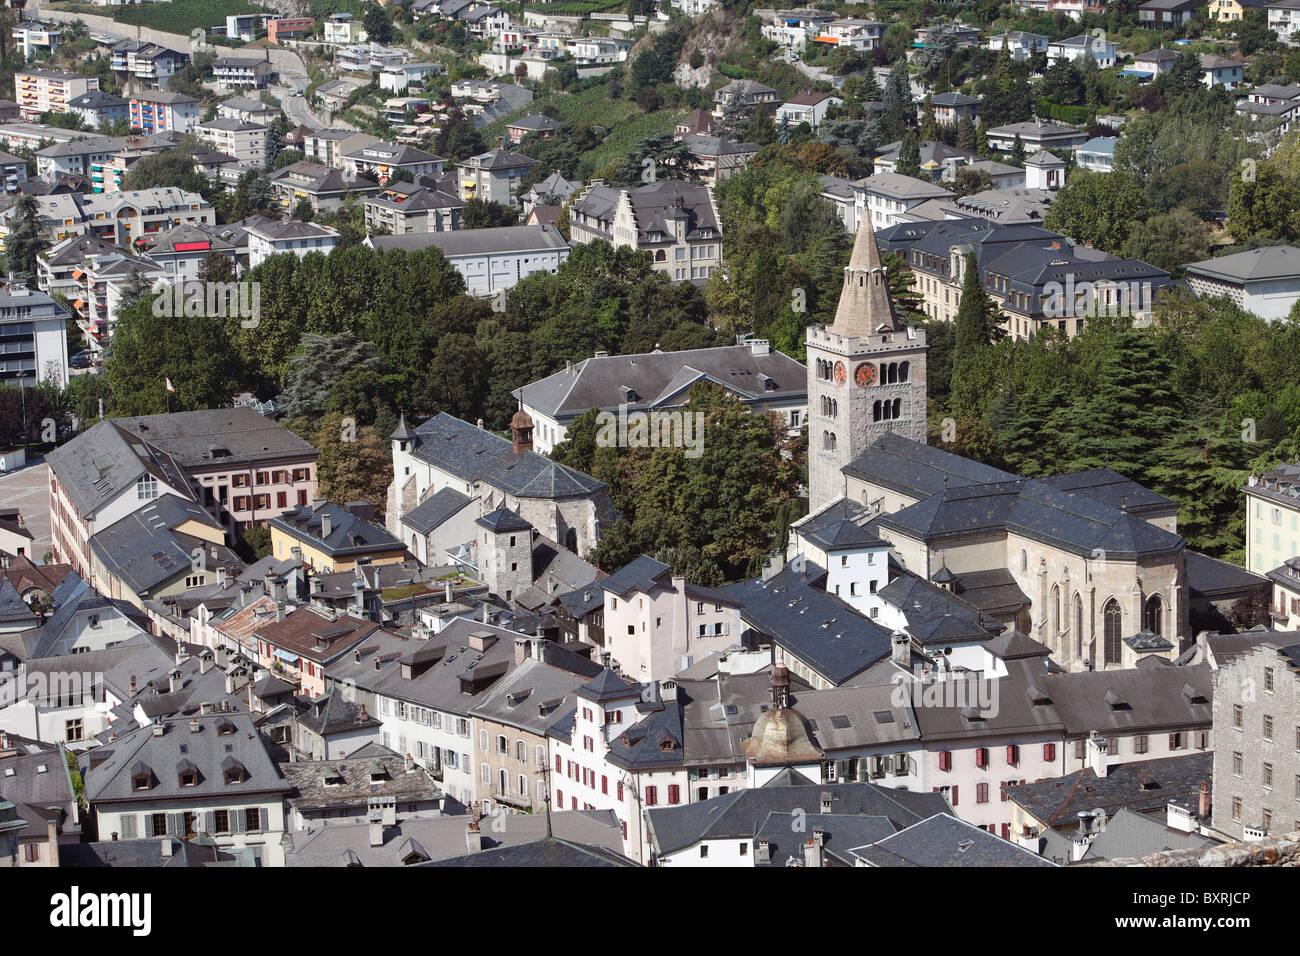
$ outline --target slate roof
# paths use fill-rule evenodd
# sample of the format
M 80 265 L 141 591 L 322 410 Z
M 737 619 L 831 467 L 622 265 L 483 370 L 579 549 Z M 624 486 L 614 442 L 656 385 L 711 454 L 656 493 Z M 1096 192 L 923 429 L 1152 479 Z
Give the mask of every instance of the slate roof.
M 337 734 L 353 733 L 368 729 L 377 732 L 382 723 L 378 718 L 367 713 L 363 718 L 361 708 L 356 704 L 345 699 L 342 693 L 332 690 L 311 701 L 310 705 L 297 716 L 298 723 L 324 738 Z M 273 691 L 273 687 L 264 687 L 263 692 Z
M 416 428 L 417 441 L 412 452 L 415 457 L 471 483 L 479 481 L 519 498 L 558 499 L 593 495 L 604 490 L 605 484 L 530 450 L 515 453 L 510 441 L 441 412 Z
M 44 839 L 47 833 L 47 821 L 52 819 L 57 821 L 62 833 L 77 833 L 80 825 L 75 815 L 75 797 L 68 766 L 61 748 L 51 752 L 40 752 L 32 754 L 16 754 L 0 757 L 0 800 L 12 802 L 27 825 L 19 834 L 20 838 Z
M 1098 502 L 1146 518 L 1161 516 L 1177 515 L 1179 506 L 1177 501 L 1154 491 L 1108 468 L 1100 468 L 1041 478 L 1045 484 L 1063 491 L 1078 493 Z
M 293 539 L 302 541 L 334 558 L 348 556 L 393 552 L 405 549 L 403 543 L 377 523 L 360 518 L 345 508 L 327 501 L 318 501 L 310 505 L 303 505 L 270 519 L 270 525 Z M 322 538 L 321 531 L 323 526 L 322 515 L 328 515 L 331 523 L 330 534 Z
M 1276 279 L 1295 279 L 1300 276 L 1300 249 L 1287 245 L 1264 247 L 1189 264 L 1185 267 L 1189 274 L 1235 283 L 1246 284 L 1254 282 L 1264 282 Z
M 213 528 L 215 522 L 197 502 L 165 494 L 91 537 L 90 547 L 107 571 L 138 594 L 143 594 L 187 571 L 193 566 L 193 551 L 202 548 L 208 570 L 244 568 L 243 562 L 229 547 L 172 529 L 190 520 Z
M 871 444 L 865 452 L 842 469 L 845 474 L 918 498 L 938 493 L 946 487 L 953 488 L 971 484 L 987 484 L 1001 481 L 1014 480 L 1017 476 L 901 436 L 893 432 L 882 432 Z
M 677 180 L 666 179 L 627 190 L 601 185 L 591 186 L 584 195 L 572 204 L 571 209 L 588 220 L 583 227 L 611 239 L 613 220 L 623 192 L 627 193 L 638 227 L 638 245 L 652 242 L 650 233 L 659 233 L 666 237 L 675 232 L 670 224 L 683 216 L 687 219 L 685 236 L 688 241 L 697 238 L 703 229 L 711 229 L 715 237 L 721 240 L 722 228 L 716 216 L 708 186 L 694 185 Z
M 68 573 L 51 595 L 55 607 L 54 611 L 32 635 L 28 642 L 31 657 L 44 657 L 71 630 L 79 613 L 97 610 L 113 611 L 134 621 L 142 631 L 148 629 L 149 623 L 146 615 L 129 602 L 112 600 L 91 589 L 90 585 L 74 573 Z M 0 584 L 0 603 L 3 603 L 4 587 Z
M 521 153 L 505 149 L 495 149 L 475 156 L 456 165 L 466 168 L 477 170 L 490 170 L 494 171 L 523 168 L 530 168 L 539 164 L 539 161 Z
M 320 761 L 300 761 L 283 764 L 282 771 L 291 790 L 286 802 L 298 811 L 323 809 L 360 804 L 364 807 L 369 797 L 376 796 L 394 796 L 400 801 L 440 801 L 443 795 L 442 789 L 425 770 L 416 765 L 409 771 L 405 768 L 405 756 L 383 747 L 382 752 L 375 755 L 354 753 L 343 759 Z
M 863 817 L 877 821 L 869 826 L 883 829 L 881 819 L 893 830 L 912 825 L 931 815 L 949 810 L 947 802 L 940 794 L 904 791 L 866 783 L 816 784 L 794 771 L 784 771 L 761 787 L 736 790 L 724 795 L 683 805 L 651 808 L 644 811 L 650 844 L 656 856 L 674 853 L 698 843 L 713 840 L 753 839 L 772 814 L 787 814 L 799 809 L 811 814 L 828 797 L 832 810 L 828 818 Z M 776 842 L 779 851 L 783 844 Z
M 0 622 L 7 624 L 17 623 L 32 626 L 39 624 L 39 618 L 29 605 L 27 604 L 9 579 L 5 577 L 0 580 Z
M 671 579 L 671 567 L 646 555 L 641 555 L 601 581 L 601 586 L 612 593 L 623 597 L 632 591 L 648 592 L 666 583 L 664 579 Z
M 1104 830 L 1093 839 L 1082 858 L 1086 862 L 1111 859 L 1140 859 L 1150 854 L 1170 850 L 1197 849 L 1215 845 L 1216 841 L 1198 834 L 1181 832 L 1168 827 L 1163 819 L 1154 814 L 1137 813 L 1124 807 L 1106 821 Z
M 811 564 L 808 578 L 788 567 L 766 581 L 756 578 L 728 585 L 721 590 L 742 605 L 741 617 L 747 625 L 769 636 L 780 646 L 811 667 L 833 684 L 841 684 L 869 666 L 891 655 L 892 645 L 891 631 L 858 613 L 838 598 L 814 584 L 825 573 Z
M 167 454 L 136 437 L 113 419 L 102 422 L 81 433 L 70 441 L 46 454 L 45 458 L 62 488 L 83 517 L 89 517 L 104 504 L 135 483 L 141 476 L 148 474 L 182 494 L 190 494 L 189 482 L 179 462 Z
M 1209 728 L 1212 717 L 1212 673 L 1208 664 L 1052 674 L 1039 677 L 1038 684 L 1049 696 L 1068 736 L 1085 736 L 1092 731 L 1124 734 Z
M 876 519 L 879 526 L 928 542 L 978 532 L 1010 532 L 1073 553 L 1094 556 L 1100 551 L 1116 560 L 1175 553 L 1185 548 L 1185 540 L 1136 516 L 1099 503 L 1083 495 L 1060 491 L 1041 479 L 1021 479 L 988 484 L 951 487 L 892 514 Z
M 59 846 L 59 864 L 64 867 L 83 868 L 121 868 L 128 867 L 173 868 L 202 867 L 217 864 L 232 864 L 238 859 L 235 855 L 218 849 L 215 843 L 204 837 L 184 840 L 168 837 L 172 848 L 171 856 L 164 855 L 162 841 L 158 838 L 106 841 L 76 844 L 64 844 Z
M 797 522 L 793 526 L 804 537 L 825 551 L 829 552 L 867 548 L 887 548 L 887 543 L 866 529 L 861 522 L 867 509 L 847 498 L 840 498 L 828 505 L 819 512 Z
M 166 453 L 186 468 L 223 467 L 265 463 L 282 459 L 316 459 L 318 454 L 312 445 L 269 418 L 250 408 L 230 408 L 192 411 L 113 419 L 120 427 Z M 180 227 L 176 227 L 159 237 L 169 240 Z
M 765 402 L 778 399 L 800 402 L 807 401 L 807 369 L 802 363 L 776 350 L 756 356 L 750 344 L 680 351 L 596 356 L 515 390 L 512 394 L 527 401 L 528 406 L 560 421 L 579 416 L 593 408 L 612 410 L 625 403 L 630 410 L 672 407 L 685 404 L 690 386 L 700 381 L 714 381 L 748 402 Z
M 431 861 L 458 860 L 467 853 L 466 830 L 471 818 L 466 815 L 400 819 L 398 824 L 385 830 L 384 844 L 379 847 L 370 847 L 369 825 L 338 822 L 286 834 L 286 865 L 290 867 L 320 867 L 352 865 L 379 867 L 403 865 L 400 853 L 409 840 L 414 840 Z M 555 840 L 602 848 L 605 853 L 621 854 L 623 843 L 617 819 L 612 811 L 559 811 L 549 815 Z M 544 840 L 548 821 L 545 814 L 517 814 L 510 817 L 508 827 L 496 829 L 489 818 L 483 818 L 480 825 L 483 853 L 492 853 L 501 848 Z M 520 860 L 530 859 L 530 854 L 525 854 Z
M 558 124 L 551 117 L 539 114 L 531 114 L 507 123 L 507 129 L 521 129 L 529 132 L 552 131 L 558 129 Z
M 543 661 L 528 657 L 512 671 L 497 682 L 481 700 L 470 709 L 470 713 L 479 718 L 528 731 L 542 737 L 554 719 L 553 713 L 538 706 L 543 701 L 560 701 L 572 704 L 574 693 L 599 666 L 593 663 L 587 675 L 548 665 Z
M 940 813 L 876 842 L 853 850 L 851 855 L 872 866 L 885 867 L 1050 867 L 1058 865 L 1020 846 L 946 813 Z
M 452 516 L 473 503 L 473 499 L 450 487 L 446 487 L 427 497 L 414 508 L 401 516 L 401 523 L 420 534 L 428 534 Z
M 881 599 L 901 610 L 906 620 L 906 632 L 924 646 L 947 645 L 955 643 L 986 640 L 999 630 L 1000 626 L 962 596 L 946 590 L 910 572 L 904 571 L 879 590 Z
M 165 734 L 156 737 L 152 727 L 143 728 L 118 739 L 96 753 L 109 759 L 85 772 L 85 795 L 91 804 L 225 797 L 229 798 L 268 793 L 285 794 L 290 788 L 269 754 L 249 714 L 231 712 L 164 722 Z M 151 774 L 154 786 L 146 792 L 133 790 L 133 769 L 142 764 Z M 186 760 L 197 768 L 197 784 L 182 789 L 176 765 Z M 226 783 L 221 764 L 231 758 L 239 762 L 245 771 L 242 782 Z M 234 733 L 221 733 L 222 726 L 233 726 Z
M 1100 778 L 1089 768 L 1049 780 L 1003 787 L 1008 797 L 1047 827 L 1077 823 L 1077 813 L 1101 808 L 1111 817 L 1123 808 L 1139 813 L 1163 813 L 1169 800 L 1184 799 L 1199 792 L 1201 783 L 1212 778 L 1214 756 L 1211 751 L 1180 756 L 1116 764 L 1108 767 L 1106 777 Z
M 1005 616 L 1031 606 L 1031 600 L 1021 589 L 1010 571 L 1005 568 L 996 568 L 954 575 L 954 590 L 967 603 L 990 615 Z
M 524 225 L 448 231 L 371 237 L 368 241 L 378 250 L 400 249 L 410 252 L 435 246 L 447 257 L 501 255 L 524 252 L 542 252 L 568 248 L 568 243 L 554 227 L 545 225 L 531 226 Z

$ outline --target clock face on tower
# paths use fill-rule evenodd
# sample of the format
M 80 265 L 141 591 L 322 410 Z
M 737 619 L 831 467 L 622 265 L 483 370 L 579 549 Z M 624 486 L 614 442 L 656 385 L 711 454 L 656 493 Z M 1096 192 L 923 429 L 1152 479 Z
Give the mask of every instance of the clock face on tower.
M 854 374 L 855 381 L 858 386 L 865 388 L 874 385 L 877 379 L 877 368 L 873 363 L 867 362 L 859 364 L 856 368 Z
M 836 361 L 833 372 L 835 381 L 837 385 L 845 385 L 847 378 L 847 372 L 845 364 L 841 361 Z

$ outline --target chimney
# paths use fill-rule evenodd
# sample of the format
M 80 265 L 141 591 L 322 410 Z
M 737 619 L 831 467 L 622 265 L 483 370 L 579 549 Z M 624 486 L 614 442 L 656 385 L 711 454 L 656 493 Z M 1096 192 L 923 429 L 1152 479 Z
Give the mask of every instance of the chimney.
M 381 847 L 384 843 L 384 827 L 381 816 L 372 811 L 369 821 L 369 841 L 371 847 Z
M 332 531 L 332 516 L 327 512 L 322 511 L 320 518 L 320 536 L 322 540 L 328 539 Z
M 475 853 L 479 852 L 483 849 L 482 840 L 482 834 L 479 827 L 477 806 L 476 805 L 473 817 L 466 830 L 466 844 L 468 853 Z
M 178 670 L 171 673 L 169 684 L 169 689 L 171 693 L 177 693 L 183 689 L 184 681 L 180 671 Z
M 489 623 L 490 613 L 489 605 L 485 602 L 481 606 L 481 615 L 483 623 Z
M 200 675 L 206 675 L 214 666 L 214 653 L 210 650 L 205 650 L 200 657 Z
M 323 589 L 323 582 L 319 575 L 312 575 L 310 578 L 310 583 L 309 587 L 311 595 L 317 595 L 321 593 Z
M 228 586 L 228 570 L 224 567 L 217 568 L 217 578 L 219 587 L 223 589 Z
M 414 761 L 411 753 L 406 753 L 404 760 L 404 770 L 407 774 L 414 770 Z
M 171 836 L 166 836 L 161 839 L 161 849 L 163 858 L 169 858 L 173 856 L 174 848 L 173 842 Z
M 514 642 L 514 662 L 516 666 L 521 665 L 530 655 L 530 640 L 526 637 L 517 637 Z
M 909 635 L 899 630 L 893 632 L 891 640 L 891 658 L 894 663 L 907 669 L 911 662 L 911 647 Z
M 1088 738 L 1086 746 L 1087 763 L 1099 780 L 1107 776 L 1108 765 L 1107 761 L 1108 747 L 1108 740 L 1095 733 Z
M 161 722 L 153 724 L 152 729 L 152 737 L 161 737 L 165 736 L 166 730 L 166 725 Z
M 132 674 L 129 680 L 129 695 L 132 697 L 136 696 L 137 692 L 137 680 L 136 675 Z
M 353 606 L 355 610 L 359 615 L 364 613 L 365 609 L 365 586 L 362 580 L 354 580 L 353 587 Z
M 453 586 L 450 580 L 445 583 L 444 598 L 446 603 L 452 603 L 454 599 L 453 592 Z
M 823 838 L 823 832 L 820 827 L 816 827 L 810 840 L 805 841 L 803 849 L 805 866 L 811 868 L 821 868 L 823 864 L 822 856 Z
M 1209 821 L 1211 814 L 1211 796 L 1207 781 L 1202 779 L 1198 796 L 1198 819 L 1204 823 Z
M 191 718 L 189 725 L 189 729 L 192 734 L 199 732 L 201 726 L 197 718 Z
M 755 847 L 756 857 L 756 862 L 765 864 L 770 862 L 770 842 L 767 840 L 758 840 Z
M 831 814 L 833 811 L 833 797 L 831 791 L 823 791 L 820 795 L 820 812 L 823 814 Z

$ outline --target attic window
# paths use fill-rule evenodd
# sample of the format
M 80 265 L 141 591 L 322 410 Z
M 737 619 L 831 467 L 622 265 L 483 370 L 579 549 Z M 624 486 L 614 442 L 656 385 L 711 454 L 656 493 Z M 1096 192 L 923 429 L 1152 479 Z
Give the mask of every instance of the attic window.
M 192 787 L 197 785 L 197 775 L 195 772 L 186 770 L 180 774 L 180 786 L 185 787 Z
M 234 724 L 229 722 L 223 722 L 218 725 L 217 730 L 218 735 L 224 736 L 233 735 L 236 733 L 236 728 Z
M 835 715 L 831 717 L 831 724 L 833 728 L 840 729 L 848 729 L 852 726 L 848 717 L 844 715 Z
M 327 787 L 342 787 L 345 783 L 345 779 L 340 771 L 337 770 L 328 772 L 324 779 L 324 785 Z
M 133 775 L 132 782 L 132 787 L 133 791 L 146 791 L 151 789 L 151 776 L 147 773 Z

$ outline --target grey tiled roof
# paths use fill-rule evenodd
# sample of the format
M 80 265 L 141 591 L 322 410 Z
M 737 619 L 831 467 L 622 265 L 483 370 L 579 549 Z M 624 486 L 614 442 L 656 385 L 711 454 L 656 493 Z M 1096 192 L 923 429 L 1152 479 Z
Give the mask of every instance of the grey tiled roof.
M 1041 677 L 1040 686 L 1048 693 L 1068 735 L 1082 736 L 1092 732 L 1127 734 L 1144 732 L 1183 731 L 1194 728 L 1209 729 L 1212 716 L 1212 672 L 1207 664 L 1054 674 Z
M 821 511 L 798 522 L 794 525 L 802 536 L 828 552 L 876 547 L 885 548 L 888 544 L 863 527 L 863 520 L 866 515 L 865 507 L 847 498 L 839 498 Z
M 1091 556 L 1103 551 L 1110 558 L 1121 559 L 1174 553 L 1185 548 L 1185 540 L 1127 512 L 1104 505 L 1078 493 L 1062 492 L 1040 479 L 1022 479 L 946 489 L 904 509 L 878 519 L 879 526 L 930 541 L 959 533 L 1012 531 L 1024 537 L 1075 553 Z
M 545 868 L 632 867 L 637 865 L 634 861 L 615 850 L 604 847 L 586 845 L 553 837 L 547 837 L 532 842 L 495 848 L 416 865 L 435 867 L 501 867 L 508 868 L 531 867 Z
M 147 473 L 183 494 L 190 494 L 188 480 L 179 462 L 167 454 L 136 437 L 114 420 L 106 420 L 94 426 L 45 456 L 59 483 L 83 517 L 91 516 L 100 507 Z
M 438 248 L 445 257 L 499 255 L 527 252 L 543 252 L 568 248 L 568 243 L 555 227 L 543 225 L 533 226 L 524 225 L 424 233 L 413 233 L 391 236 L 374 236 L 369 240 L 377 250 L 401 249 L 409 252 L 434 247 Z
M 401 522 L 419 534 L 428 534 L 449 518 L 472 503 L 473 499 L 450 487 L 446 487 L 427 497 L 410 511 L 401 516 Z
M 379 524 L 358 517 L 343 507 L 326 501 L 300 506 L 269 520 L 271 525 L 296 540 L 303 541 L 333 557 L 400 550 L 404 547 L 402 543 Z M 321 531 L 323 526 L 322 515 L 328 515 L 331 523 L 330 534 L 322 538 Z
M 880 660 L 890 656 L 892 645 L 891 632 L 865 617 L 814 583 L 825 574 L 810 563 L 808 578 L 788 567 L 766 581 L 756 578 L 726 586 L 723 591 L 743 605 L 742 618 L 747 625 L 770 636 L 777 644 L 806 663 L 832 683 L 838 685 Z
M 762 787 L 737 790 L 724 795 L 684 805 L 646 809 L 645 814 L 651 847 L 657 855 L 670 854 L 705 840 L 753 839 L 770 815 L 790 813 L 798 809 L 813 814 L 829 797 L 832 817 L 859 816 L 885 821 L 893 831 L 949 809 L 947 802 L 940 794 L 915 792 L 885 788 L 869 783 L 817 784 L 798 774 L 787 772 L 774 778 Z
M 302 761 L 283 764 L 282 771 L 292 791 L 286 802 L 298 811 L 360 804 L 364 807 L 368 798 L 374 796 L 394 796 L 400 801 L 439 801 L 443 791 L 427 772 L 417 765 L 407 771 L 403 755 L 377 745 L 380 752 L 375 754 L 369 744 L 366 752 L 355 752 L 346 758 L 323 761 Z
M 402 866 L 401 849 L 408 840 L 415 840 L 432 861 L 462 857 L 467 851 L 466 830 L 471 818 L 466 815 L 448 815 L 434 818 L 400 819 L 395 827 L 386 828 L 383 846 L 371 847 L 368 824 L 335 823 L 287 834 L 286 863 L 289 867 L 346 866 L 349 858 L 362 867 Z M 623 843 L 618 822 L 612 811 L 563 811 L 551 813 L 549 821 L 556 839 L 603 847 L 606 851 L 621 852 Z M 494 829 L 492 819 L 484 817 L 480 824 L 483 853 L 503 847 L 545 839 L 548 822 L 545 814 L 517 814 L 509 816 L 506 827 Z
M 158 737 L 150 726 L 118 739 L 98 753 L 109 759 L 85 772 L 85 792 L 90 803 L 131 802 L 220 797 L 240 797 L 252 794 L 288 793 L 289 786 L 268 753 L 250 715 L 239 713 L 222 713 L 164 722 L 164 734 Z M 177 766 L 186 760 L 197 769 L 197 783 L 190 787 L 181 787 Z M 133 790 L 133 774 L 140 764 L 150 772 L 154 784 L 148 791 Z M 242 782 L 227 783 L 221 765 L 232 758 L 244 769 Z M 233 727 L 234 733 L 222 733 L 223 727 Z
M 1215 840 L 1193 833 L 1185 833 L 1170 829 L 1160 814 L 1141 814 L 1124 807 L 1106 821 L 1104 830 L 1094 838 L 1082 859 L 1088 861 L 1111 859 L 1140 859 L 1152 853 L 1170 850 L 1194 849 L 1215 845 Z
M 605 484 L 530 450 L 515 453 L 510 441 L 441 412 L 417 428 L 418 441 L 413 450 L 414 456 L 470 482 L 480 481 L 520 498 L 561 498 L 590 496 L 603 491 Z
M 871 845 L 859 847 L 852 853 L 870 865 L 883 867 L 908 866 L 935 867 L 1050 867 L 1058 865 L 1020 846 L 946 813 L 940 813 L 889 836 Z
M 986 484 L 1001 481 L 1014 480 L 1018 476 L 901 436 L 893 432 L 884 432 L 877 437 L 863 454 L 844 467 L 845 474 L 918 498 L 938 493 L 946 487 L 953 488 L 970 484 Z
M 164 854 L 163 840 L 156 838 L 104 841 L 80 844 L 64 844 L 59 847 L 60 866 L 78 868 L 133 868 L 138 867 L 161 868 L 196 868 L 216 864 L 233 865 L 237 859 L 236 855 L 220 850 L 215 843 L 203 838 L 183 840 L 167 836 L 172 851 L 170 857 Z
M 239 572 L 244 563 L 229 547 L 173 530 L 183 522 L 192 521 L 214 526 L 213 518 L 195 502 L 167 494 L 153 501 L 91 537 L 90 548 L 108 571 L 139 595 L 193 568 L 193 551 L 202 549 L 207 569 L 213 572 L 222 567 Z
M 208 466 L 222 467 L 271 461 L 286 458 L 317 458 L 316 449 L 307 442 L 269 418 L 250 408 L 206 409 L 202 410 L 114 419 L 118 425 L 166 453 L 188 468 Z M 169 236 L 177 230 L 173 229 L 164 235 Z
M 1124 808 L 1137 812 L 1163 812 L 1168 802 L 1175 799 L 1185 800 L 1198 793 L 1202 782 L 1212 778 L 1214 755 L 1211 751 L 1180 756 L 1111 765 L 1104 778 L 1098 778 L 1091 768 L 1048 780 L 1005 787 L 1008 797 L 1046 826 L 1075 823 L 1078 813 L 1102 808 L 1111 817 Z
M 665 407 L 684 404 L 689 387 L 700 380 L 712 380 L 747 401 L 769 401 L 776 399 L 804 402 L 807 394 L 807 371 L 803 364 L 776 350 L 756 356 L 749 344 L 673 352 L 660 352 L 592 357 L 512 392 L 530 406 L 554 418 L 578 416 L 592 408 L 612 410 L 625 403 L 629 409 Z
M 665 583 L 665 579 L 671 579 L 671 567 L 645 555 L 641 555 L 616 572 L 601 581 L 601 586 L 612 593 L 622 596 L 634 591 L 648 592 Z

